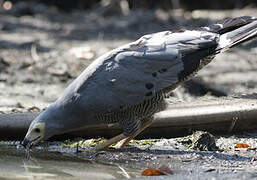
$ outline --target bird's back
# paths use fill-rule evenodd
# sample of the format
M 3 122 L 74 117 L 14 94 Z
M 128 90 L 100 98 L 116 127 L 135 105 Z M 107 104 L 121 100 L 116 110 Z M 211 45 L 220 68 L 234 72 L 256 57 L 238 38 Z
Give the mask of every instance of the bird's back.
M 111 123 L 133 118 L 136 119 L 142 119 L 151 116 L 155 113 L 165 109 L 165 95 L 172 90 L 194 72 L 199 69 L 201 62 L 195 58 L 191 60 L 186 58 L 185 54 L 189 54 L 193 51 L 200 49 L 204 49 L 198 55 L 204 57 L 217 47 L 215 40 L 217 34 L 204 31 L 194 31 L 174 32 L 166 31 L 145 36 L 134 42 L 114 50 L 107 54 L 99 58 L 94 62 L 69 86 L 64 95 L 60 100 L 62 102 L 69 101 L 66 99 L 72 99 L 73 105 L 77 103 L 76 109 L 81 109 L 81 111 L 87 111 L 95 114 L 96 119 L 102 122 Z

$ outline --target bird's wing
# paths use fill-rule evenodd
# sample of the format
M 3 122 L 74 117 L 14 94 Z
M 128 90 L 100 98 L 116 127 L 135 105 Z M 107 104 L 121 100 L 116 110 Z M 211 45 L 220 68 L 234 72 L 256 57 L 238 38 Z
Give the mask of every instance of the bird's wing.
M 217 45 L 216 40 L 218 36 L 217 34 L 204 31 L 190 31 L 174 32 L 167 31 L 148 35 L 146 35 L 134 42 L 117 49 L 99 59 L 90 67 L 84 71 L 77 81 L 80 85 L 76 88 L 76 93 L 79 94 L 83 102 L 80 102 L 81 106 L 83 104 L 87 105 L 91 104 L 91 108 L 101 111 L 110 111 L 117 110 L 122 107 L 126 107 L 136 105 L 146 100 L 151 98 L 158 92 L 178 82 L 196 70 L 200 65 L 201 59 L 212 54 Z

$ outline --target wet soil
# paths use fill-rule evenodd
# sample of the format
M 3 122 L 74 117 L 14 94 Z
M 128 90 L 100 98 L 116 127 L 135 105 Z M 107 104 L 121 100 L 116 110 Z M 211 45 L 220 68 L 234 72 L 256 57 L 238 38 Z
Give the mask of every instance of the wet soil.
M 157 169 L 163 165 L 167 166 L 173 173 L 172 178 L 184 179 L 190 177 L 190 179 L 208 179 L 212 178 L 223 179 L 231 179 L 235 178 L 244 179 L 254 179 L 256 176 L 256 167 L 257 163 L 256 159 L 257 137 L 256 133 L 246 133 L 239 135 L 230 136 L 226 135 L 220 136 L 214 136 L 206 132 L 197 132 L 192 135 L 184 137 L 168 139 L 133 140 L 125 149 L 115 149 L 111 148 L 105 151 L 95 152 L 90 148 L 95 145 L 85 146 L 77 141 L 61 142 L 54 142 L 38 146 L 31 150 L 28 157 L 23 148 L 19 147 L 18 142 L 1 142 L 0 154 L 1 158 L 0 166 L 4 168 L 0 173 L 0 177 L 15 177 L 22 180 L 22 177 L 33 176 L 37 177 L 46 176 L 58 178 L 62 178 L 67 176 L 75 179 L 83 177 L 92 177 L 100 179 L 116 179 L 137 178 L 141 177 L 141 172 L 149 167 Z M 248 148 L 237 148 L 237 144 L 248 144 Z M 201 147 L 206 146 L 207 148 L 199 148 L 199 143 L 201 143 Z M 161 179 L 166 178 L 161 176 L 154 179 Z M 211 140 L 205 137 L 211 135 Z M 194 145 L 198 140 L 198 146 Z M 209 148 L 215 145 L 214 149 Z M 9 163 L 4 163 L 7 159 Z M 18 171 L 20 175 L 16 175 Z

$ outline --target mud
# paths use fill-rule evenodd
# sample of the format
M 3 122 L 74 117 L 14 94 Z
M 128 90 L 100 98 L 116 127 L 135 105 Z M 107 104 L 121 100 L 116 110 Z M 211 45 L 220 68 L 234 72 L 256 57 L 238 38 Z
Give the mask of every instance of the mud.
M 165 164 L 173 173 L 171 178 L 208 179 L 212 178 L 221 179 L 232 179 L 236 177 L 240 179 L 254 179 L 256 176 L 256 167 L 257 163 L 256 158 L 257 137 L 256 133 L 246 133 L 234 136 L 216 136 L 210 135 L 212 139 L 207 138 L 201 139 L 206 132 L 197 132 L 192 135 L 184 137 L 168 139 L 135 140 L 130 143 L 128 147 L 119 150 L 111 148 L 105 151 L 95 152 L 90 149 L 95 145 L 85 146 L 80 143 L 76 146 L 77 141 L 57 142 L 39 145 L 30 151 L 28 159 L 23 148 L 18 145 L 18 142 L 1 142 L 1 157 L 3 157 L 3 161 L 7 158 L 9 163 L 0 163 L 1 168 L 3 166 L 5 171 L 11 177 L 11 173 L 15 174 L 19 171 L 28 175 L 23 166 L 21 168 L 19 164 L 24 163 L 38 165 L 43 169 L 33 176 L 40 177 L 40 173 L 54 173 L 57 178 L 62 178 L 63 174 L 58 174 L 57 169 L 63 173 L 71 172 L 72 176 L 76 177 L 82 175 L 82 177 L 90 175 L 97 178 L 98 170 L 103 174 L 108 173 L 113 177 L 109 179 L 132 178 L 137 178 L 141 177 L 141 172 L 148 168 L 158 168 Z M 195 148 L 194 143 L 201 140 L 202 145 L 214 145 L 218 148 L 210 149 Z M 244 143 L 248 145 L 248 148 L 237 148 L 236 144 Z M 87 172 L 81 173 L 83 168 L 87 169 Z M 165 179 L 165 177 L 157 177 L 154 179 Z M 6 175 L 0 171 L 0 177 Z M 110 175 L 99 178 L 104 179 Z

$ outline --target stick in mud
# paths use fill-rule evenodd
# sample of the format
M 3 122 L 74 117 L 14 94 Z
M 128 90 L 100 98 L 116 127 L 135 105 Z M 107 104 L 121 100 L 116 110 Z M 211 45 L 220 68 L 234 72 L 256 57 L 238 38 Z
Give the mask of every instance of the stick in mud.
M 205 100 L 200 100 L 190 103 L 177 103 L 170 105 L 167 110 L 157 113 L 154 118 L 153 124 L 140 135 L 139 138 L 149 138 L 174 137 L 186 135 L 192 133 L 192 131 L 201 130 L 208 131 L 212 133 L 227 134 L 232 132 L 235 132 L 256 129 L 257 125 L 256 119 L 257 115 L 257 106 L 256 99 L 230 98 L 215 98 L 217 99 Z M 0 140 L 20 140 L 24 137 L 31 121 L 40 113 L 31 112 L 26 113 L 0 114 Z M 66 139 L 78 137 L 92 138 L 93 137 L 102 136 L 107 138 L 112 137 L 122 132 L 122 129 L 116 124 L 109 126 L 105 124 L 100 125 L 96 126 L 85 127 L 61 136 L 57 136 L 53 138 L 54 140 L 59 139 Z

